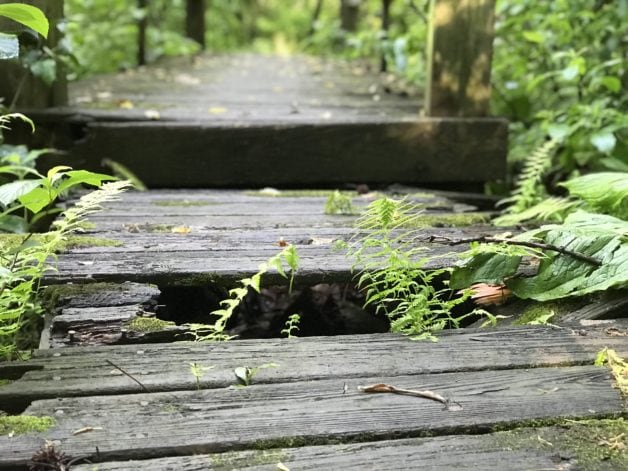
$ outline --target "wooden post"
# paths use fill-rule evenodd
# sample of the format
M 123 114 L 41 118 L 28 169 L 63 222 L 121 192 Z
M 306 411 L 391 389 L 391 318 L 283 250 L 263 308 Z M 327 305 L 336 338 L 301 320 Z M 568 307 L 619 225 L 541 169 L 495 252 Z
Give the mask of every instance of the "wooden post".
M 323 5 L 324 0 L 316 0 L 316 2 L 313 14 L 312 13 L 312 18 L 310 28 L 307 35 L 309 37 L 313 35 L 315 31 L 317 21 L 319 20 Z
M 137 0 L 137 5 L 138 9 L 142 10 L 143 14 L 138 23 L 138 39 L 137 62 L 140 67 L 146 64 L 147 48 L 147 38 L 148 16 L 148 0 Z
M 340 16 L 341 18 L 341 29 L 348 32 L 352 32 L 356 31 L 358 23 L 361 0 L 341 0 Z
M 388 33 L 390 26 L 390 7 L 393 0 L 382 0 L 381 20 L 382 36 L 383 41 L 388 39 Z M 384 50 L 382 52 L 380 63 L 380 72 L 387 72 L 387 63 L 386 56 Z
M 489 114 L 491 61 L 494 32 L 494 16 L 495 0 L 431 0 L 427 58 L 428 68 L 426 92 L 426 114 L 430 116 L 485 116 Z
M 67 92 L 67 83 L 64 66 L 57 61 L 56 68 L 56 81 L 51 85 L 32 75 L 29 70 L 25 69 L 18 60 L 0 60 L 0 95 L 4 100 L 4 106 L 14 105 L 19 108 L 41 108 L 53 106 L 62 106 L 67 104 L 68 97 Z M 20 2 L 38 7 L 45 13 L 50 23 L 50 29 L 46 45 L 52 49 L 58 44 L 61 34 L 57 26 L 64 16 L 64 0 L 23 0 Z M 20 31 L 25 29 L 10 21 L 13 31 Z M 2 28 L 8 24 L 8 20 L 2 22 Z M 0 3 L 9 3 L 2 0 Z
M 199 44 L 203 50 L 206 48 L 205 33 L 206 28 L 205 19 L 205 10 L 206 4 L 205 0 L 187 0 L 186 5 L 186 35 Z

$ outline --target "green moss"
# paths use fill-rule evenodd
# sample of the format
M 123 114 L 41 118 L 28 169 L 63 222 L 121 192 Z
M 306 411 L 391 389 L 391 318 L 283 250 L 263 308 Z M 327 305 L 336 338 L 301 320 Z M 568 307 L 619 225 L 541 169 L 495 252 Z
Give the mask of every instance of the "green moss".
M 12 434 L 15 435 L 20 435 L 35 432 L 45 432 L 56 424 L 54 418 L 46 416 L 40 417 L 24 415 L 18 416 L 0 416 L 0 436 Z
M 416 226 L 420 228 L 423 227 L 462 227 L 487 223 L 490 221 L 490 216 L 485 213 L 478 213 L 471 212 L 467 213 L 459 213 L 433 214 L 422 214 L 417 220 Z
M 510 431 L 497 433 L 492 436 L 497 444 L 501 447 L 514 450 L 533 449 L 563 455 L 572 455 L 577 462 L 578 469 L 596 469 L 604 462 L 604 469 L 628 469 L 628 454 L 624 451 L 628 445 L 628 423 L 622 418 L 616 419 L 572 421 L 562 420 L 559 427 L 550 427 L 538 429 L 523 428 Z
M 156 206 L 167 207 L 189 207 L 206 206 L 220 204 L 215 202 L 201 201 L 177 200 L 166 200 L 162 201 L 156 201 L 151 204 Z
M 288 454 L 282 450 L 256 450 L 244 452 L 231 452 L 212 455 L 208 456 L 211 464 L 211 469 L 220 470 L 226 470 L 239 469 L 249 467 L 268 465 L 275 465 L 280 462 L 287 460 Z
M 7 385 L 11 383 L 11 380 L 5 379 L 0 379 L 0 387 Z
M 328 198 L 339 190 L 277 190 L 273 191 L 269 190 L 257 190 L 255 191 L 246 191 L 245 194 L 249 196 L 276 197 L 321 197 Z M 358 195 L 355 191 L 340 191 L 339 193 L 343 196 L 350 197 L 354 197 Z
M 53 285 L 45 287 L 40 293 L 42 301 L 48 309 L 54 309 L 59 303 L 59 299 L 72 298 L 82 295 L 109 292 L 121 292 L 129 289 L 126 285 L 115 283 L 88 283 L 86 284 L 71 284 Z
M 139 332 L 147 333 L 165 330 L 169 327 L 172 327 L 176 325 L 174 322 L 166 321 L 152 317 L 135 317 L 135 318 L 125 323 L 124 326 L 134 331 Z
M 123 242 L 117 240 L 111 239 L 79 235 L 71 235 L 65 237 L 61 244 L 57 247 L 57 251 L 64 251 L 76 248 L 87 247 L 113 247 L 122 246 Z M 10 250 L 19 247 L 24 241 L 26 236 L 22 234 L 0 234 L 0 249 L 3 251 Z M 35 241 L 43 244 L 47 242 L 51 236 L 50 234 L 34 234 L 29 241 Z

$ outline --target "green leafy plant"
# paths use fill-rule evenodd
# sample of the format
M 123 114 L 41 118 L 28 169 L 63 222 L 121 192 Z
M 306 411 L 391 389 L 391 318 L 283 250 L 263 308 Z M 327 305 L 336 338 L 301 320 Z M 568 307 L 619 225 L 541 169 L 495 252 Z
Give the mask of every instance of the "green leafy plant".
M 240 305 L 251 289 L 259 293 L 261 288 L 261 282 L 263 275 L 273 268 L 283 277 L 289 280 L 289 291 L 291 294 L 293 288 L 294 278 L 298 270 L 299 264 L 299 257 L 296 249 L 293 245 L 289 244 L 277 254 L 260 265 L 257 272 L 253 276 L 239 280 L 239 286 L 230 290 L 229 295 L 230 297 L 220 302 L 223 308 L 210 313 L 217 318 L 213 324 L 191 324 L 188 326 L 196 341 L 223 341 L 233 338 L 224 332 L 228 321 L 232 316 L 236 308 Z M 284 267 L 284 263 L 289 268 L 290 272 L 288 276 Z
M 504 284 L 519 298 L 546 301 L 571 296 L 580 296 L 613 288 L 628 287 L 628 222 L 611 216 L 577 210 L 567 216 L 563 224 L 546 225 L 534 230 L 525 232 L 510 239 L 510 242 L 536 245 L 537 249 L 523 249 L 509 244 L 509 240 L 503 240 L 498 243 L 477 244 L 483 248 L 481 252 L 472 253 L 464 265 L 455 269 L 450 282 L 453 288 L 466 288 L 475 283 Z M 532 274 L 519 272 L 521 266 L 539 264 Z
M 197 391 L 201 389 L 201 380 L 207 370 L 214 368 L 214 366 L 203 366 L 195 362 L 189 362 L 190 372 L 195 379 Z
M 446 327 L 457 327 L 468 316 L 483 314 L 479 310 L 460 316 L 452 316 L 452 309 L 467 300 L 471 293 L 465 291 L 458 297 L 452 297 L 451 291 L 446 287 L 439 289 L 435 287 L 437 283 L 442 283 L 450 269 L 427 270 L 426 265 L 431 259 L 425 248 L 417 248 L 413 241 L 416 236 L 416 227 L 420 227 L 421 209 L 407 201 L 382 198 L 371 203 L 356 224 L 356 234 L 350 242 L 349 255 L 355 259 L 355 267 L 359 267 L 358 286 L 366 293 L 366 306 L 374 306 L 377 312 L 382 312 L 389 318 L 392 331 L 418 338 L 427 338 L 435 340 L 434 334 Z
M 49 23 L 43 12 L 38 8 L 33 6 L 20 3 L 7 3 L 0 6 L 0 17 L 6 17 L 31 29 L 46 38 L 49 30 Z M 0 33 L 0 59 L 13 59 L 19 56 L 19 44 L 17 36 L 13 34 Z
M 357 214 L 357 210 L 353 204 L 351 196 L 341 192 L 339 190 L 335 190 L 328 198 L 325 204 L 324 213 L 330 215 L 352 215 Z
M 0 313 L 0 358 L 12 358 L 21 345 L 22 331 L 27 330 L 30 322 L 39 317 L 41 310 L 37 295 L 42 277 L 48 270 L 54 270 L 53 263 L 56 252 L 64 243 L 68 236 L 81 229 L 81 223 L 86 216 L 101 209 L 103 203 L 116 199 L 118 195 L 128 188 L 128 182 L 115 182 L 105 184 L 98 190 L 84 195 L 71 207 L 64 211 L 54 224 L 52 230 L 43 237 L 35 239 L 32 234 L 26 235 L 19 245 L 8 245 L 0 239 Z
M 279 367 L 279 365 L 271 362 L 254 367 L 242 366 L 244 367 L 238 367 L 234 369 L 234 373 L 238 382 L 238 385 L 243 387 L 250 386 L 252 382 L 255 375 L 262 369 L 275 368 Z
M 299 324 L 301 319 L 300 314 L 297 313 L 290 315 L 285 324 L 284 330 L 283 328 L 280 333 L 288 338 L 292 338 L 296 337 L 296 334 L 299 330 Z

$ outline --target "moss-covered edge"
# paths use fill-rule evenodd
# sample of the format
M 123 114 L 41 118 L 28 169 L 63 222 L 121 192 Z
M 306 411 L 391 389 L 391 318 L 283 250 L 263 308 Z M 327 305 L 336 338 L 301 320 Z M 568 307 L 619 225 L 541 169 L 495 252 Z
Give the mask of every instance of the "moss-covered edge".
M 128 291 L 129 287 L 122 283 L 117 283 L 95 282 L 97 283 L 75 284 L 64 284 L 47 286 L 41 290 L 40 294 L 42 303 L 46 309 L 51 310 L 59 306 L 60 300 L 67 298 L 74 298 L 78 296 L 104 292 L 117 292 Z
M 21 435 L 34 432 L 43 432 L 48 430 L 55 425 L 55 421 L 53 417 L 48 416 L 36 417 L 38 416 L 21 415 L 16 416 L 0 416 L 0 436 L 12 434 L 13 435 Z
M 173 322 L 169 321 L 165 321 L 157 318 L 151 317 L 136 317 L 124 323 L 124 327 L 134 331 L 144 333 L 148 333 L 160 331 L 164 330 L 170 327 L 174 327 L 177 325 Z
M 82 235 L 70 235 L 65 237 L 61 244 L 57 248 L 58 251 L 65 251 L 77 248 L 96 247 L 118 247 L 124 245 L 122 241 L 112 239 L 97 237 Z M 8 250 L 19 247 L 23 243 L 26 236 L 22 234 L 0 234 L 0 247 L 4 250 Z M 45 242 L 48 236 L 47 234 L 35 234 L 30 240 Z

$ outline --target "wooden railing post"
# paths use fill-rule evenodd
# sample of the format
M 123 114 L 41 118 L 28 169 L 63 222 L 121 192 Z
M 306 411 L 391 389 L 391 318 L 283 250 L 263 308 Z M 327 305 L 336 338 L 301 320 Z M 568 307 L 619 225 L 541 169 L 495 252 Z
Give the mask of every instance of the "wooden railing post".
M 341 29 L 345 31 L 352 32 L 356 31 L 358 23 L 360 6 L 361 6 L 361 0 L 341 0 L 340 9 L 341 25 Z
M 0 95 L 4 100 L 4 106 L 14 105 L 20 108 L 43 108 L 51 106 L 61 106 L 66 105 L 68 99 L 66 74 L 63 65 L 57 61 L 56 66 L 56 78 L 52 86 L 34 76 L 17 60 L 0 60 Z M 64 0 L 23 0 L 20 2 L 38 7 L 45 13 L 50 23 L 50 29 L 46 45 L 52 49 L 57 45 L 61 38 L 61 34 L 57 26 L 64 16 Z M 13 22 L 12 26 L 17 30 L 23 29 Z M 0 1 L 0 3 L 8 3 L 5 1 Z M 2 25 L 8 24 L 3 21 Z
M 186 5 L 186 36 L 199 43 L 203 51 L 206 47 L 205 34 L 206 27 L 205 20 L 205 10 L 206 4 L 205 0 L 187 0 Z
M 149 0 L 137 0 L 137 6 L 143 13 L 141 17 L 138 22 L 138 37 L 137 64 L 140 66 L 146 65 L 147 57 L 147 39 L 148 17 L 148 4 Z
M 428 66 L 426 93 L 426 114 L 430 116 L 485 116 L 489 114 L 491 58 L 494 33 L 494 18 L 495 0 L 431 0 L 427 58 Z

